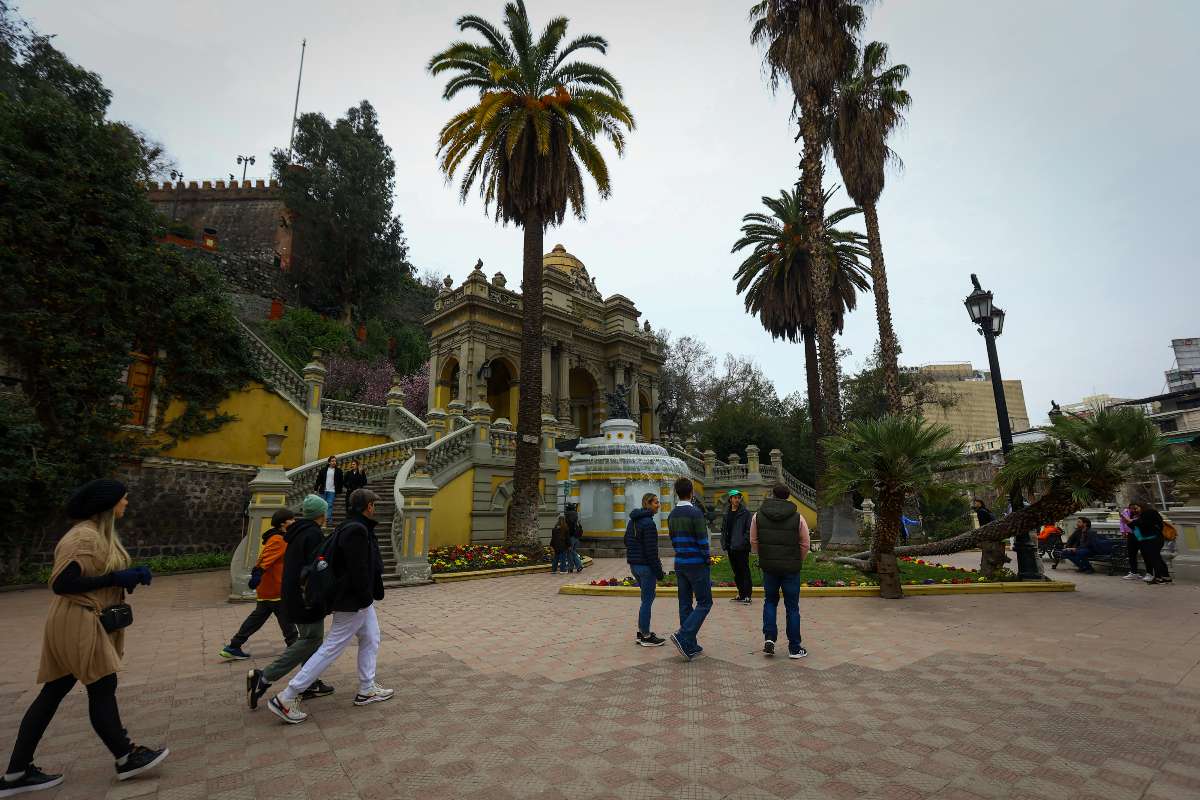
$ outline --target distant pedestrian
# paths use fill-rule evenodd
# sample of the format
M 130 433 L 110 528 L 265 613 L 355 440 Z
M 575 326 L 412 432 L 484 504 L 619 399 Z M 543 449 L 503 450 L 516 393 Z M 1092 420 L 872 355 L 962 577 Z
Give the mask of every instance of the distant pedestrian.
M 257 604 L 228 645 L 221 650 L 220 656 L 227 660 L 245 660 L 251 656 L 241 649 L 247 640 L 262 627 L 271 616 L 275 616 L 284 638 L 285 648 L 290 646 L 298 637 L 296 626 L 289 621 L 281 603 L 281 588 L 285 554 L 287 547 L 285 533 L 295 519 L 295 513 L 289 509 L 278 509 L 272 516 L 272 527 L 263 534 L 260 554 L 250 576 L 249 588 L 256 590 Z
M 1126 580 L 1137 580 L 1142 578 L 1138 568 L 1139 543 L 1133 533 L 1132 523 L 1133 513 L 1131 503 L 1121 510 L 1119 514 L 1119 530 L 1125 536 L 1129 565 L 1129 572 L 1121 579 Z
M 254 710 L 271 685 L 308 660 L 323 645 L 325 609 L 310 609 L 304 604 L 303 589 L 304 569 L 313 562 L 324 540 L 323 529 L 329 509 L 322 497 L 311 493 L 302 501 L 300 518 L 293 521 L 284 533 L 285 549 L 281 576 L 280 601 L 284 615 L 297 629 L 297 637 L 278 658 L 264 669 L 250 669 L 246 681 L 246 694 L 248 707 Z M 300 696 L 305 700 L 325 696 L 334 692 L 334 687 L 317 680 Z
M 641 596 L 636 644 L 646 647 L 657 647 L 665 644 L 665 640 L 657 636 L 650 628 L 652 605 L 655 598 L 657 581 L 665 577 L 658 549 L 658 529 L 655 518 L 660 508 L 660 502 L 656 494 L 648 493 L 642 497 L 641 507 L 631 513 L 624 537 L 627 559 L 632 574 L 637 578 Z
M 550 544 L 553 551 L 552 573 L 565 572 L 571 572 L 570 555 L 570 528 L 565 516 L 560 514 L 551 533 Z
M 728 494 L 728 507 L 722 523 L 722 546 L 729 558 L 737 588 L 737 596 L 731 601 L 743 604 L 751 604 L 753 587 L 749 561 L 751 549 L 750 530 L 752 514 L 744 505 L 744 497 L 739 489 L 731 489 Z
M 978 522 L 978 527 L 981 527 L 994 521 L 995 517 L 980 498 L 974 498 L 972 502 L 972 506 Z
M 901 532 L 902 542 L 905 546 L 909 543 L 911 532 L 910 528 L 915 528 L 921 525 L 921 518 L 913 519 L 908 517 L 902 513 L 901 522 Z
M 0 780 L 0 798 L 56 787 L 63 782 L 63 775 L 46 773 L 32 763 L 35 751 L 61 703 L 78 682 L 85 684 L 92 727 L 116 760 L 115 765 L 118 780 L 125 780 L 158 766 L 170 753 L 166 748 L 154 749 L 132 744 L 120 717 L 116 698 L 117 678 L 124 652 L 124 626 L 128 624 L 126 593 L 132 593 L 137 585 L 149 585 L 152 577 L 148 567 L 130 567 L 130 558 L 117 533 L 114 523 L 124 515 L 128 502 L 126 486 L 117 480 L 99 479 L 81 486 L 67 502 L 66 513 L 76 522 L 56 545 L 49 583 L 53 593 L 45 625 L 37 680 L 43 686 L 20 722 L 7 771 Z M 77 744 L 70 756 L 81 757 Z
M 343 489 L 345 497 L 345 510 L 346 516 L 349 516 L 350 510 L 350 498 L 353 492 L 361 488 L 366 488 L 369 482 L 368 476 L 357 460 L 353 459 L 348 463 L 349 469 L 344 473 L 343 484 Z
M 1161 553 L 1165 543 L 1164 530 L 1164 521 L 1160 513 L 1151 506 L 1139 502 L 1131 504 L 1132 518 L 1132 528 L 1140 551 L 1147 566 L 1147 573 L 1143 580 L 1150 584 L 1164 584 L 1173 582 Z
M 381 643 L 381 633 L 373 602 L 384 599 L 383 563 L 375 533 L 375 505 L 380 497 L 369 489 L 359 489 L 351 496 L 351 516 L 330 535 L 336 537 L 330 560 L 337 586 L 332 605 L 332 622 L 326 639 L 283 690 L 268 702 L 269 709 L 288 724 L 299 724 L 309 716 L 299 708 L 302 693 L 318 682 L 321 675 L 349 646 L 351 639 L 357 639 L 358 648 L 357 659 L 359 690 L 352 701 L 357 707 L 392 699 L 394 691 L 380 686 L 375 682 L 378 651 Z
M 674 567 L 677 578 L 680 629 L 669 637 L 676 649 L 689 661 L 702 654 L 703 650 L 697 639 L 699 631 L 712 606 L 709 532 L 703 512 L 692 503 L 693 485 L 689 479 L 681 477 L 675 481 L 674 489 L 677 501 L 668 518 L 668 527 L 674 552 Z
M 338 464 L 338 458 L 332 455 L 328 458 L 326 467 L 318 470 L 314 486 L 314 491 L 324 498 L 328 509 L 328 517 L 332 517 L 336 496 L 344 491 L 344 475 Z
M 794 504 L 789 501 L 790 493 L 786 485 L 780 483 L 773 487 L 771 497 L 766 499 L 751 521 L 750 537 L 752 549 L 758 554 L 763 576 L 764 602 L 763 617 L 764 655 L 773 656 L 778 635 L 777 614 L 779 595 L 783 596 L 790 659 L 800 659 L 808 654 L 802 643 L 799 604 L 801 571 L 810 548 L 811 538 L 807 523 Z

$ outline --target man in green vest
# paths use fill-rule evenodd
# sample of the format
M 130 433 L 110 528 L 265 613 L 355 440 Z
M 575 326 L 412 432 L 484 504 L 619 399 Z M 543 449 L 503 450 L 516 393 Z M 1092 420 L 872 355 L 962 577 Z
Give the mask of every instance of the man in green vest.
M 780 591 L 783 594 L 790 659 L 804 658 L 808 653 L 801 643 L 799 602 L 801 569 L 810 547 L 810 532 L 804 518 L 789 500 L 790 492 L 786 486 L 780 483 L 774 486 L 770 497 L 766 498 L 752 520 L 750 530 L 751 550 L 759 555 L 759 564 L 763 574 L 764 603 L 763 616 L 764 654 L 773 657 L 778 636 L 777 609 Z

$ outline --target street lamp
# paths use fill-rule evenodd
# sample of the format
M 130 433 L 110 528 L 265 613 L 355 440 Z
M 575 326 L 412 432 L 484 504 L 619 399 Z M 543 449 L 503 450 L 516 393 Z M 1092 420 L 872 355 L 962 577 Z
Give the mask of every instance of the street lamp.
M 180 171 L 172 169 L 169 174 L 171 178 L 175 183 L 175 190 L 172 207 L 172 222 L 177 219 L 176 213 L 179 193 L 182 188 L 182 181 L 184 174 Z
M 1013 445 L 1012 432 L 994 338 L 1002 334 L 1006 312 L 994 305 L 992 292 L 982 290 L 976 275 L 972 274 L 971 280 L 975 290 L 965 299 L 965 305 L 972 322 L 978 326 L 979 332 L 985 338 L 1002 450 L 1006 458 Z M 1018 563 L 1018 580 L 1040 580 L 1044 578 L 1037 561 L 1037 550 L 1029 531 L 1023 531 L 1014 536 L 1013 548 L 1017 555 Z M 1010 505 L 1014 512 L 1024 506 L 1019 486 L 1010 493 Z
M 246 178 L 247 169 L 249 165 L 253 165 L 255 162 L 255 156 L 249 156 L 237 155 L 237 163 L 243 166 L 243 176 L 242 181 L 245 182 Z

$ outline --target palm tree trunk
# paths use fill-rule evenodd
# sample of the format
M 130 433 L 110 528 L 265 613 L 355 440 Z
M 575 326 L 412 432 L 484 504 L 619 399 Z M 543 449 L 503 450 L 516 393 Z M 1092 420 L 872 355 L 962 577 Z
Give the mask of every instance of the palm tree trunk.
M 897 599 L 903 596 L 896 562 L 895 545 L 899 535 L 904 494 L 895 492 L 880 493 L 880 509 L 870 555 L 870 563 L 879 580 L 881 597 L 889 599 Z
M 807 329 L 801 331 L 805 353 L 805 366 L 810 418 L 813 432 L 814 452 L 814 479 L 813 486 L 819 497 L 823 479 L 823 475 L 826 467 L 823 442 L 823 438 L 825 429 L 819 375 L 817 349 L 814 331 Z
M 867 230 L 868 244 L 872 266 L 872 279 L 878 326 L 883 375 L 889 414 L 900 414 L 903 410 L 899 376 L 898 359 L 899 347 L 892 320 L 886 273 L 880 236 L 876 203 L 871 202 L 863 206 Z
M 821 248 L 814 252 L 814 267 L 812 277 L 812 287 L 816 336 L 817 340 L 825 436 L 836 432 L 841 426 L 837 355 L 834 340 L 834 326 L 832 310 L 832 277 L 828 254 Z M 823 174 L 822 155 L 824 147 L 820 127 L 821 106 L 816 91 L 808 86 L 801 94 L 801 130 L 803 145 L 801 168 L 801 188 L 808 214 L 805 223 L 808 242 L 823 241 L 824 209 L 822 188 Z
M 541 456 L 542 372 L 542 327 L 543 319 L 542 260 L 544 231 L 541 218 L 529 214 L 524 221 L 523 269 L 522 284 L 523 318 L 520 358 L 520 384 L 513 489 L 513 497 L 509 508 L 506 541 L 508 547 L 529 554 L 540 553 L 539 509 L 541 504 L 539 485 Z

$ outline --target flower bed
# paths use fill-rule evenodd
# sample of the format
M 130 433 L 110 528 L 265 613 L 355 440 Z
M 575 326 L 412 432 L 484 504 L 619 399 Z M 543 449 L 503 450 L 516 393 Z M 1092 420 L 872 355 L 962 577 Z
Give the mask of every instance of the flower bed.
M 503 547 L 477 544 L 435 548 L 428 553 L 428 558 L 433 574 L 525 567 L 546 563 L 550 560 L 544 552 L 541 559 L 533 559 L 522 553 L 513 553 Z

